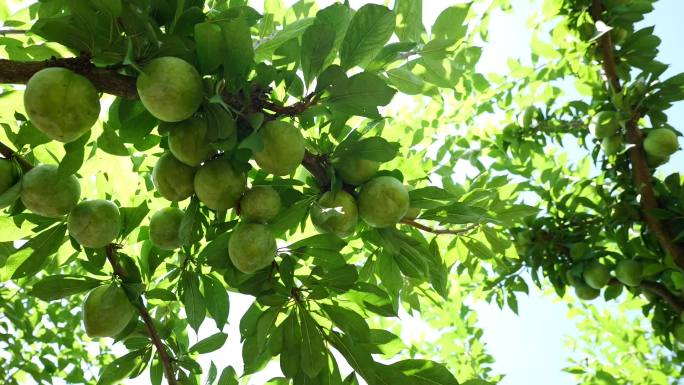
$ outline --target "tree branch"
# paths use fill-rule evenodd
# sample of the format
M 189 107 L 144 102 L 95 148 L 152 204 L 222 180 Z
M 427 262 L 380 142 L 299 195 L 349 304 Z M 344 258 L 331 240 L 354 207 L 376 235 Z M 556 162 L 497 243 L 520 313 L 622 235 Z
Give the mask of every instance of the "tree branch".
M 401 223 L 411 226 L 423 231 L 433 233 L 438 235 L 442 234 L 461 235 L 469 232 L 478 227 L 479 227 L 479 224 L 472 224 L 462 229 L 455 230 L 449 229 L 438 229 L 427 226 L 419 223 L 414 220 L 405 218 L 401 220 Z
M 669 304 L 674 310 L 680 313 L 684 311 L 684 299 L 671 292 L 664 284 L 658 282 L 643 280 L 639 286 L 642 290 L 647 291 L 659 297 Z M 608 284 L 614 286 L 623 285 L 618 279 L 613 277 L 610 280 Z
M 159 336 L 151 316 L 142 301 L 142 297 L 135 304 L 144 323 L 151 339 L 156 348 L 160 360 L 162 364 L 165 376 L 169 385 L 178 385 L 177 379 L 176 379 L 169 355 L 163 342 Z M 115 274 L 121 278 L 126 277 L 126 272 L 120 264 L 116 256 L 117 254 L 118 245 L 110 244 L 105 247 L 107 258 L 111 265 Z
M 6 29 L 0 29 L 0 35 L 22 34 L 25 34 L 29 32 L 28 30 L 7 29 Z
M 0 141 L 0 153 L 4 158 L 9 159 L 13 159 L 17 161 L 21 166 L 24 171 L 30 170 L 33 166 L 30 162 L 26 161 L 23 157 L 19 156 L 16 152 L 6 145 Z
M 626 138 L 628 142 L 633 144 L 628 153 L 632 167 L 633 180 L 636 189 L 641 195 L 640 205 L 643 216 L 650 230 L 654 234 L 664 251 L 671 255 L 673 260 L 684 271 L 684 250 L 674 242 L 668 227 L 661 221 L 652 215 L 653 210 L 659 208 L 659 204 L 654 192 L 650 172 L 643 148 L 643 136 L 638 126 L 638 120 L 642 115 L 638 110 L 626 124 Z M 604 33 L 599 40 L 599 46 L 604 54 L 602 64 L 608 81 L 614 92 L 620 92 L 622 88 L 617 73 L 617 67 L 610 33 Z M 600 20 L 602 9 L 601 0 L 593 0 L 591 12 L 595 22 Z

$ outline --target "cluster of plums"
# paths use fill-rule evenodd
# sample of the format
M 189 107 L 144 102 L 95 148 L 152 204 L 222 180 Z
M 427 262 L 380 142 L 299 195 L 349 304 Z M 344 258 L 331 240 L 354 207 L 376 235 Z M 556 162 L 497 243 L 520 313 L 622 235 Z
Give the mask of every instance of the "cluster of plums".
M 613 111 L 600 111 L 593 116 L 589 126 L 590 131 L 596 138 L 602 140 L 601 145 L 605 154 L 609 156 L 619 153 L 623 147 L 624 138 L 620 130 L 620 120 L 617 112 Z M 671 155 L 677 151 L 679 146 L 677 136 L 675 132 L 667 128 L 658 128 L 648 131 L 643 143 L 643 147 L 646 153 L 648 165 L 652 167 L 657 167 L 668 162 Z
M 609 284 L 612 278 L 611 273 L 611 268 L 604 264 L 598 261 L 593 261 L 584 267 L 581 276 L 575 276 L 572 270 L 568 271 L 566 277 L 567 282 L 572 285 L 578 298 L 585 300 L 592 300 L 598 297 L 602 288 Z M 615 278 L 624 285 L 631 287 L 636 287 L 640 285 L 643 277 L 643 268 L 641 263 L 636 260 L 630 259 L 626 259 L 618 262 L 614 268 Z
M 231 235 L 227 252 L 235 267 L 245 273 L 252 273 L 270 265 L 277 254 L 276 240 L 268 225 L 281 211 L 281 197 L 275 189 L 266 185 L 247 188 L 246 173 L 217 150 L 209 138 L 207 120 L 198 112 L 204 97 L 202 79 L 193 66 L 176 57 L 160 57 L 146 64 L 136 83 L 141 102 L 150 113 L 161 121 L 159 133 L 167 135 L 169 150 L 159 158 L 152 171 L 152 180 L 157 192 L 168 201 L 179 202 L 195 195 L 205 207 L 220 212 L 238 207 L 241 221 Z M 346 190 L 324 192 L 310 209 L 311 221 L 319 232 L 346 237 L 354 232 L 360 216 L 369 226 L 381 228 L 394 225 L 404 218 L 416 218 L 419 209 L 410 208 L 408 188 L 391 176 L 377 176 L 380 162 L 355 158 L 332 159 L 333 167 L 346 186 Z M 0 160 L 0 194 L 20 181 L 20 199 L 28 210 L 40 216 L 56 218 L 68 215 L 68 230 L 71 237 L 82 246 L 88 248 L 103 248 L 119 236 L 122 220 L 118 207 L 108 200 L 80 200 L 81 188 L 76 176 L 63 174 L 58 166 L 45 164 L 34 167 L 22 176 L 15 164 L 8 160 Z M 97 120 L 100 110 L 98 92 L 88 79 L 65 68 L 42 69 L 29 80 L 24 96 L 25 109 L 30 120 L 38 129 L 53 139 L 65 143 L 75 141 L 90 130 Z M 298 128 L 286 121 L 272 120 L 263 124 L 258 132 L 262 145 L 252 156 L 260 169 L 270 174 L 281 176 L 293 174 L 304 158 L 305 140 Z M 86 298 L 84 305 L 84 324 L 89 335 L 98 337 L 113 336 L 121 332 L 135 312 L 122 287 L 112 283 L 92 290 Z M 152 214 L 149 229 L 150 241 L 159 249 L 174 250 L 182 246 L 180 230 L 185 213 L 177 207 L 167 207 Z M 237 139 L 237 124 L 231 119 L 222 130 Z

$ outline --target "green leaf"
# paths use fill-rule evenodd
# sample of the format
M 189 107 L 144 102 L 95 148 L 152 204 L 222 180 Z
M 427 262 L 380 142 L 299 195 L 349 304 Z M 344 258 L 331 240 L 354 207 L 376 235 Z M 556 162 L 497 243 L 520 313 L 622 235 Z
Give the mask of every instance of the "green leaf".
M 363 116 L 371 118 L 380 118 L 376 106 L 384 106 L 390 103 L 396 91 L 387 85 L 386 82 L 373 73 L 363 72 L 349 78 L 346 82 L 339 82 L 336 86 L 331 89 L 329 97 L 327 101 L 335 111 L 342 113 Z
M 397 15 L 396 35 L 397 35 L 400 41 L 406 41 L 421 42 L 421 35 L 425 30 L 422 22 L 423 18 L 422 7 L 423 9 L 423 4 L 422 0 L 395 0 L 394 11 Z
M 199 23 L 194 26 L 194 36 L 196 51 L 202 74 L 209 74 L 217 70 L 223 62 L 222 53 L 226 50 L 225 46 L 224 37 L 220 26 L 214 23 Z
M 462 39 L 467 31 L 467 25 L 464 25 L 465 20 L 469 12 L 470 7 L 470 3 L 455 5 L 445 9 L 437 18 L 432 28 L 432 39 Z
M 206 309 L 204 299 L 200 292 L 198 279 L 196 274 L 188 272 L 184 272 L 181 282 L 181 288 L 182 292 L 181 297 L 185 310 L 188 322 L 193 329 L 197 331 L 204 320 L 206 315 Z
M 309 26 L 302 36 L 301 53 L 301 65 L 306 85 L 309 85 L 314 78 L 319 74 L 323 67 L 326 59 L 332 50 L 335 39 L 335 31 L 331 26 L 320 23 L 315 23 Z
M 41 299 L 45 301 L 51 301 L 63 298 L 92 289 L 101 285 L 101 281 L 88 277 L 72 275 L 55 275 L 45 277 L 36 283 L 28 293 L 30 295 Z
M 185 214 L 181 222 L 179 233 L 180 239 L 183 245 L 189 245 L 198 241 L 202 238 L 202 226 L 201 228 L 202 215 L 199 209 L 199 199 L 194 196 L 186 209 Z
M 406 67 L 400 67 L 387 71 L 388 78 L 391 84 L 401 92 L 410 95 L 414 95 L 422 93 L 425 87 L 425 83 L 421 78 L 414 74 Z
M 355 312 L 336 305 L 331 305 L 321 304 L 321 308 L 325 311 L 336 326 L 346 334 L 351 336 L 354 339 L 358 341 L 368 341 L 370 338 L 370 330 L 364 318 L 359 314 Z
M 496 218 L 506 224 L 512 225 L 512 224 L 521 222 L 524 218 L 535 215 L 539 214 L 539 208 L 523 204 L 517 204 L 496 213 Z
M 411 384 L 420 385 L 459 385 L 455 377 L 442 365 L 432 361 L 420 359 L 409 359 L 394 363 L 390 366 L 399 370 L 411 379 Z
M 89 130 L 75 141 L 64 144 L 65 154 L 59 165 L 59 174 L 66 176 L 71 175 L 77 172 L 83 164 L 85 156 L 85 146 L 90 137 L 91 131 Z
M 130 155 L 128 150 L 114 130 L 112 129 L 105 123 L 103 125 L 104 129 L 97 141 L 98 148 L 110 154 L 118 156 L 128 156 Z
M 156 288 L 145 292 L 145 297 L 149 299 L 157 299 L 170 302 L 178 300 L 175 294 L 169 290 L 160 288 Z
M 245 18 L 240 17 L 226 20 L 219 22 L 223 33 L 226 49 L 223 55 L 224 76 L 230 85 L 234 88 L 233 83 L 236 83 L 235 86 L 242 84 L 246 79 L 254 63 L 254 50 L 252 44 L 252 40 L 249 26 Z
M 374 362 L 370 353 L 360 345 L 354 343 L 352 339 L 348 336 L 339 334 L 335 332 L 330 332 L 328 336 L 328 340 L 332 345 L 345 359 L 350 366 L 370 384 L 375 384 L 375 377 Z
M 375 136 L 358 140 L 346 140 L 338 146 L 333 154 L 333 158 L 358 158 L 372 160 L 380 162 L 388 162 L 395 158 L 399 150 L 399 143 L 391 143 L 379 136 Z
M 296 311 L 292 311 L 282 324 L 283 330 L 283 338 L 282 351 L 280 355 L 280 366 L 284 375 L 291 378 L 295 376 L 299 370 L 300 366 L 300 357 L 302 349 L 301 344 L 302 346 L 302 326 L 300 326 Z
M 226 289 L 219 279 L 211 275 L 202 275 L 201 278 L 204 291 L 205 301 L 207 310 L 216 323 L 218 329 L 222 329 L 227 322 L 229 313 L 229 297 Z
M 46 265 L 50 257 L 55 254 L 64 242 L 66 237 L 67 225 L 62 223 L 49 228 L 33 237 L 23 246 L 19 250 L 9 257 L 3 269 L 8 274 L 10 274 L 12 279 L 16 279 L 34 275 Z
M 146 201 L 135 207 L 122 207 L 119 209 L 122 216 L 123 221 L 122 228 L 120 236 L 123 238 L 127 237 L 132 231 L 138 228 L 149 212 L 149 208 Z
M 116 359 L 106 366 L 98 380 L 97 385 L 111 385 L 116 384 L 128 377 L 136 368 L 142 364 L 143 359 L 144 349 L 136 350 Z
M 217 350 L 221 348 L 225 343 L 227 339 L 228 335 L 224 333 L 219 332 L 204 339 L 198 342 L 192 346 L 188 349 L 188 353 L 195 353 L 204 354 L 212 352 Z
M 289 41 L 302 35 L 308 27 L 312 25 L 315 20 L 312 18 L 304 18 L 287 25 L 272 36 L 265 38 L 262 42 L 258 42 L 254 50 L 255 54 L 255 61 L 260 62 L 270 59 L 273 54 L 280 46 Z
M 305 374 L 312 378 L 316 377 L 326 364 L 327 360 L 326 349 L 324 345 L 322 337 L 315 321 L 304 308 L 299 311 L 300 318 L 302 343 L 301 341 L 301 367 Z
M 239 384 L 236 371 L 235 370 L 232 366 L 227 366 L 229 367 L 224 368 L 221 374 L 217 383 L 217 385 L 237 385 Z
M 463 242 L 468 249 L 475 257 L 483 259 L 493 259 L 496 255 L 485 245 L 481 242 L 477 240 L 473 239 L 465 240 Z
M 385 6 L 374 4 L 365 4 L 356 13 L 353 17 L 347 30 L 341 46 L 340 53 L 341 66 L 347 70 L 357 65 L 361 65 L 372 58 L 383 46 L 390 38 L 394 30 L 395 24 L 395 14 Z

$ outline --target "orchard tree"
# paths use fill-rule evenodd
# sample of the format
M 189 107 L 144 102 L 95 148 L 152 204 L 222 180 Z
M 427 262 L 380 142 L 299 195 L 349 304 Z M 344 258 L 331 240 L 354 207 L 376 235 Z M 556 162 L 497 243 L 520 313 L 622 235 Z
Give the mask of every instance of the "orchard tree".
M 642 308 L 643 319 L 618 321 L 627 327 L 648 319 L 652 329 L 630 334 L 641 351 L 656 350 L 660 377 L 677 378 L 684 336 L 684 181 L 677 173 L 661 178 L 656 171 L 679 149 L 677 130 L 667 123 L 666 109 L 684 97 L 684 74 L 666 78 L 653 28 L 634 27 L 652 9 L 654 0 L 547 0 L 529 22 L 533 29 L 531 66 L 511 59 L 508 74 L 481 74 L 477 70 L 492 11 L 511 8 L 508 0 L 446 4 L 432 26 L 424 26 L 422 0 L 395 0 L 390 7 L 369 2 L 354 10 L 345 2 L 321 7 L 314 1 L 266 1 L 261 14 L 245 0 L 43 0 L 19 9 L 0 2 L 2 46 L 8 59 L 0 59 L 2 142 L 0 146 L 0 297 L 3 383 L 52 382 L 113 384 L 148 372 L 152 384 L 234 384 L 277 360 L 282 374 L 269 384 L 483 384 L 495 381 L 473 312 L 461 302 L 472 295 L 518 311 L 517 296 L 528 291 L 528 282 L 588 301 L 598 297 Z M 254 298 L 239 326 L 243 368 L 203 369 L 201 356 L 226 345 L 230 292 Z M 603 368 L 579 362 L 568 369 L 584 382 L 642 378 L 637 369 L 652 355 L 626 356 L 630 366 L 620 366 L 617 353 L 595 349 Z M 443 334 L 433 343 L 406 347 L 401 342 L 400 310 L 421 316 Z M 580 164 L 568 163 L 559 149 L 572 138 L 586 157 Z M 602 331 L 611 318 L 596 314 L 581 321 L 583 329 Z M 211 321 L 218 331 L 196 342 L 194 336 Z M 578 91 L 568 97 L 557 83 L 569 80 Z M 392 109 L 399 93 L 412 103 L 397 110 Z M 622 334 L 605 336 L 627 350 Z M 588 339 L 576 342 L 592 352 Z

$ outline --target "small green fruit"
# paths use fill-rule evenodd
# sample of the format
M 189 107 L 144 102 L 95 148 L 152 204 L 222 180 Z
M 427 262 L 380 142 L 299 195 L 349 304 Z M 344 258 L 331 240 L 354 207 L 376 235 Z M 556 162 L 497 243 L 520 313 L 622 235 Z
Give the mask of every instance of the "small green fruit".
M 537 108 L 532 106 L 528 106 L 523 112 L 518 115 L 518 124 L 524 129 L 528 129 L 532 127 L 535 119 L 539 112 Z
M 246 188 L 246 178 L 244 174 L 238 171 L 225 159 L 219 158 L 205 163 L 196 173 L 194 181 L 194 188 L 199 200 L 212 210 L 224 211 L 235 207 Z
M 584 269 L 583 274 L 583 278 L 587 285 L 595 289 L 600 289 L 604 287 L 610 280 L 610 271 L 607 267 L 602 264 L 598 262 L 593 262 Z
M 280 211 L 281 207 L 281 201 L 280 196 L 271 186 L 255 186 L 247 192 L 240 200 L 240 216 L 245 222 L 256 223 L 267 223 L 274 219 Z
M 138 93 L 145 108 L 155 117 L 165 122 L 178 122 L 189 118 L 198 110 L 203 98 L 203 87 L 202 80 L 196 69 L 190 64 L 183 60 L 175 57 L 159 57 L 149 62 L 143 69 L 136 82 Z
M 193 182 L 196 169 L 181 162 L 170 153 L 164 153 L 158 160 L 152 172 L 152 179 L 155 187 L 162 197 L 171 201 L 182 201 L 193 195 L 194 191 Z
M 404 217 L 404 219 L 408 219 L 412 220 L 418 217 L 418 216 L 422 210 L 420 208 L 414 207 L 409 207 L 408 211 L 407 212 Z M 407 185 L 406 188 L 409 192 L 415 189 L 413 186 Z
M 180 122 L 169 124 L 169 130 L 168 143 L 170 152 L 180 161 L 190 166 L 196 167 L 211 157 L 216 151 L 212 147 L 207 136 L 207 124 L 206 120 L 197 118 L 191 118 Z
M 581 284 L 581 279 L 574 274 L 573 270 L 568 269 L 565 273 L 565 280 L 567 284 L 572 286 L 576 286 L 579 281 Z
M 269 121 L 262 126 L 260 133 L 263 143 L 263 149 L 254 153 L 254 158 L 259 167 L 268 173 L 280 176 L 292 174 L 303 160 L 305 151 L 305 141 L 300 130 L 292 124 L 281 121 Z
M 118 235 L 121 229 L 121 217 L 118 207 L 112 202 L 105 200 L 90 200 L 79 203 L 69 214 L 68 223 L 69 234 L 82 246 L 92 248 L 101 248 L 112 242 Z
M 375 176 L 378 171 L 380 164 L 379 162 L 371 160 L 356 158 L 343 158 L 334 163 L 334 167 L 337 173 L 344 183 L 355 186 L 363 184 Z
M 574 286 L 575 293 L 578 298 L 589 301 L 595 299 L 600 295 L 600 291 L 589 286 L 583 282 L 577 281 Z
M 353 196 L 345 191 L 339 191 L 335 193 L 328 191 L 321 196 L 317 203 L 312 206 L 311 211 L 311 218 L 312 222 L 318 231 L 322 233 L 332 233 L 342 237 L 350 236 L 353 233 L 358 222 L 358 208 Z
M 406 188 L 399 180 L 389 176 L 379 176 L 371 180 L 363 186 L 358 198 L 359 213 L 362 219 L 371 226 L 379 228 L 391 226 L 399 222 L 405 215 L 409 208 L 410 197 Z
M 0 159 L 0 194 L 5 193 L 8 189 L 16 184 L 19 178 L 18 170 L 14 163 L 8 159 Z
M 36 214 L 44 217 L 57 218 L 68 214 L 77 204 L 80 197 L 81 189 L 77 178 L 73 175 L 65 176 L 60 174 L 57 166 L 53 165 L 39 165 L 25 174 L 22 179 L 20 198 L 27 209 Z
M 127 297 L 123 288 L 113 284 L 95 288 L 88 294 L 84 302 L 83 308 L 83 320 L 86 332 L 91 337 L 112 337 L 122 332 L 134 316 L 136 310 Z
M 622 260 L 617 264 L 615 272 L 616 277 L 619 281 L 628 286 L 637 286 L 641 283 L 643 271 L 640 263 L 634 260 Z
M 244 273 L 250 274 L 268 266 L 272 263 L 276 255 L 277 247 L 275 238 L 271 231 L 265 226 L 261 224 L 242 223 L 232 234 L 229 241 L 229 256 L 234 266 L 239 270 Z
M 569 246 L 569 250 L 570 256 L 573 261 L 578 261 L 583 259 L 587 256 L 589 251 L 589 247 L 586 243 L 578 242 L 579 243 L 574 243 Z
M 601 142 L 604 153 L 608 156 L 616 155 L 621 149 L 623 144 L 623 135 L 615 135 L 604 138 Z
M 149 232 L 150 241 L 158 248 L 164 250 L 174 250 L 182 245 L 179 234 L 182 221 L 185 213 L 180 209 L 175 207 L 167 207 L 154 213 L 150 219 Z
M 29 119 L 36 127 L 52 139 L 62 142 L 71 142 L 79 138 L 95 124 L 100 112 L 99 95 L 92 83 L 86 78 L 67 69 L 58 67 L 50 67 L 37 72 L 28 80 L 24 96 L 24 105 Z
M 615 135 L 619 128 L 619 121 L 617 113 L 613 111 L 600 111 L 593 117 L 591 122 L 589 126 L 590 131 L 596 138 L 601 139 L 611 136 Z
M 660 129 L 655 129 L 649 132 L 644 141 L 643 146 L 647 154 L 659 157 L 668 157 L 676 152 L 679 146 L 677 136 L 674 131 L 664 128 L 658 128 Z
M 623 28 L 618 27 L 611 29 L 611 37 L 614 44 L 619 45 L 620 45 L 625 41 L 629 34 L 627 30 Z
M 628 286 L 638 286 L 641 282 L 642 277 L 643 273 L 643 268 L 640 263 L 632 259 L 626 259 L 619 262 L 615 268 L 615 276 L 619 281 Z

